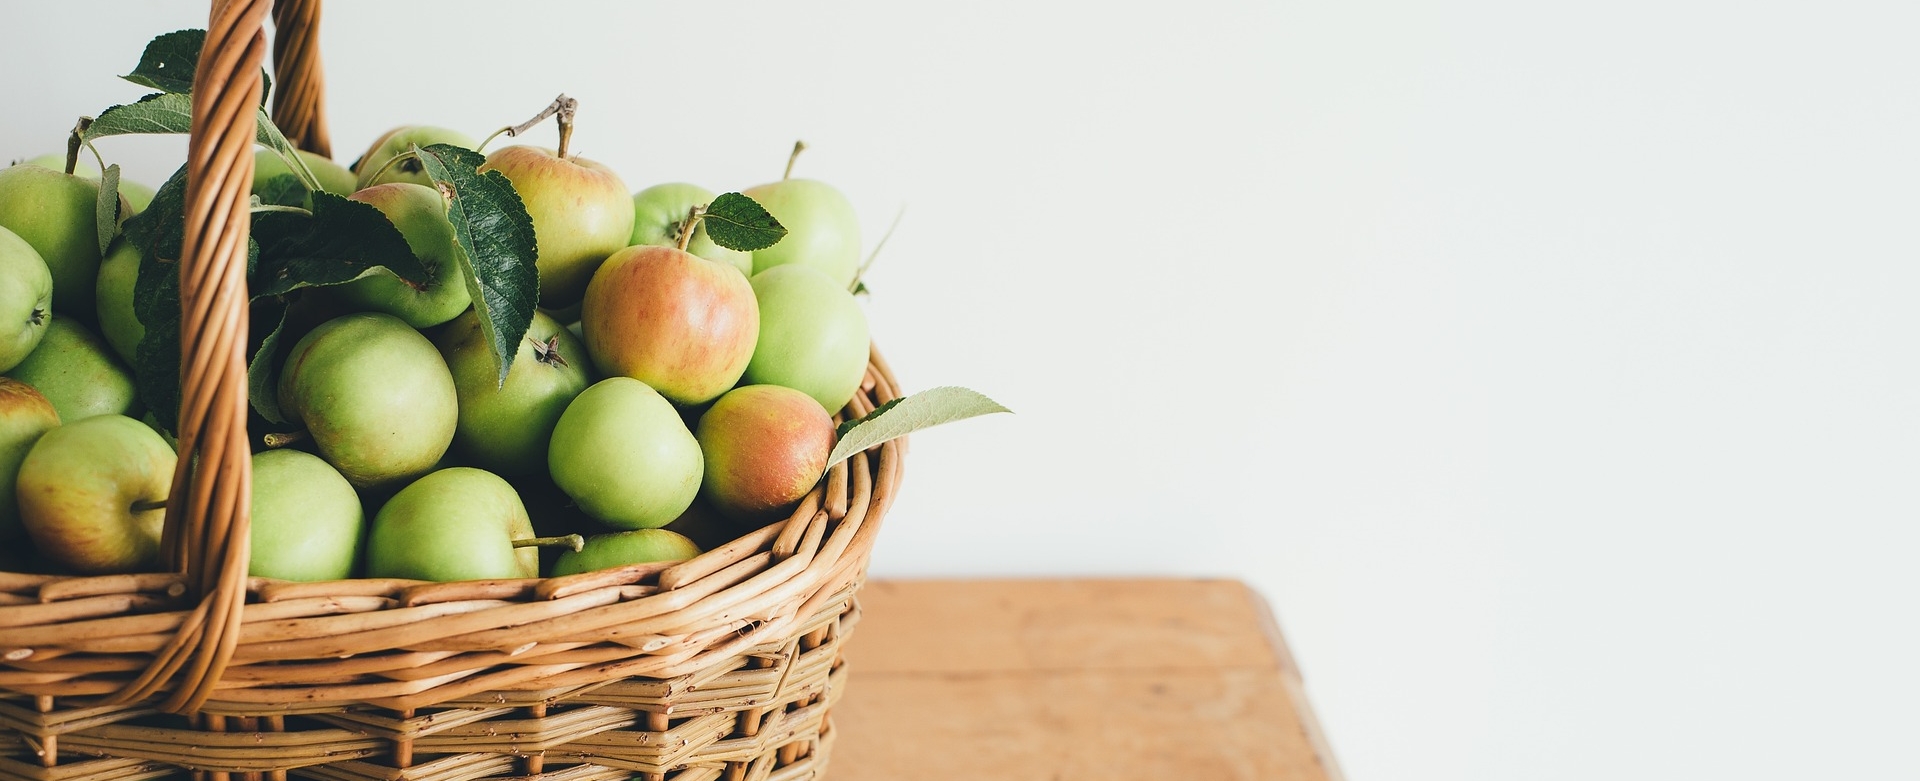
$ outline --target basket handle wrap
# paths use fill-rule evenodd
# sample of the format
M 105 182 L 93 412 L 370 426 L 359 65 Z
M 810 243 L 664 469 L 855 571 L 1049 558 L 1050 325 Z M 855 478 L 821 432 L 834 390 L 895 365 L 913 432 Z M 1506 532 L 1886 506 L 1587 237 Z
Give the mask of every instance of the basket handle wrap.
M 324 104 L 325 85 L 319 42 L 321 0 L 276 0 L 273 4 L 275 89 L 272 98 L 272 115 L 275 123 L 296 147 L 326 157 L 332 157 Z
M 210 697 L 237 645 L 249 557 L 250 450 L 246 429 L 248 410 L 245 355 L 248 337 L 246 267 L 256 122 L 263 86 L 260 72 L 266 49 L 263 27 L 272 0 L 215 0 L 193 87 L 191 133 L 189 138 L 184 233 L 180 259 L 182 396 L 178 435 L 178 458 L 166 512 L 163 554 L 169 567 L 182 574 L 198 605 L 146 670 L 110 699 L 116 702 L 137 701 L 170 687 L 162 711 L 192 714 Z

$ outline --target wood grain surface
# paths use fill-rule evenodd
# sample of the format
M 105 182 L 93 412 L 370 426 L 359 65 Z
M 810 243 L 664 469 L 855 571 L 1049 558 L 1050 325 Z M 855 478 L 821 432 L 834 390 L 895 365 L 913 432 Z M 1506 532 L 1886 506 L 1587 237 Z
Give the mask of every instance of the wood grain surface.
M 1236 580 L 875 580 L 860 591 L 863 616 L 846 652 L 854 669 L 844 700 L 833 711 L 837 737 L 828 774 L 830 781 L 993 779 L 997 781 L 1123 781 L 1176 778 L 1282 781 L 1337 781 L 1342 777 L 1302 691 L 1300 677 L 1269 610 L 1258 596 Z

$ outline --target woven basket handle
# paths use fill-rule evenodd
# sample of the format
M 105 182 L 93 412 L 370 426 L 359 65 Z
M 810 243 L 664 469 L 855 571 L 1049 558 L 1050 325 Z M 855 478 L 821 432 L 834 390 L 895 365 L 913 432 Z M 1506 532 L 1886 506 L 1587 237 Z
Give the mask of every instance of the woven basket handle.
M 245 351 L 248 340 L 246 264 L 257 111 L 264 86 L 260 75 L 266 47 L 263 29 L 272 0 L 215 0 L 193 85 L 183 242 L 180 261 L 182 377 L 178 459 L 167 508 L 163 550 L 169 567 L 182 574 L 198 604 L 147 669 L 110 699 L 120 702 L 141 700 L 173 684 L 161 710 L 194 713 L 210 697 L 237 645 L 246 592 L 249 545 L 251 481 Z M 315 32 L 319 12 L 317 0 L 292 0 L 274 9 L 282 41 L 275 46 L 280 75 L 275 110 L 290 115 L 294 143 L 325 154 L 327 141 L 320 106 L 321 88 Z

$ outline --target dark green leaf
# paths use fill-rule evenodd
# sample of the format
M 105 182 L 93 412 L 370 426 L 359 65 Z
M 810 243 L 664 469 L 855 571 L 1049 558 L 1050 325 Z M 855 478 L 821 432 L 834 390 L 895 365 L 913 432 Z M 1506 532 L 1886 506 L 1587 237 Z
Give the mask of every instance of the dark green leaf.
M 1010 410 L 979 393 L 965 388 L 948 386 L 934 388 L 890 401 L 869 414 L 840 427 L 840 439 L 829 456 L 828 468 L 858 453 L 910 433 L 953 421 Z
M 253 193 L 260 198 L 261 204 L 306 208 L 308 190 L 297 175 L 289 173 L 272 176 Z
M 159 35 L 149 42 L 133 72 L 122 77 L 128 81 L 167 92 L 180 93 L 190 92 L 197 67 L 197 61 L 207 33 L 199 29 L 188 29 Z
M 299 288 L 340 284 L 351 281 L 377 267 L 384 267 L 408 282 L 425 283 L 431 276 L 414 255 L 404 237 L 378 208 L 324 191 L 313 193 L 312 213 L 265 211 L 254 214 L 251 233 L 260 246 L 260 259 L 251 277 L 252 294 L 257 297 L 282 295 Z
M 169 93 L 158 93 L 147 96 L 132 104 L 112 106 L 100 113 L 84 133 L 82 140 L 88 143 L 109 136 L 133 134 L 183 134 L 189 132 L 191 125 L 191 98 L 185 94 Z
M 138 396 L 166 430 L 175 431 L 180 401 L 179 382 L 180 340 L 179 257 L 184 228 L 185 166 L 174 173 L 158 190 L 149 208 L 127 222 L 125 229 L 126 238 L 140 248 L 142 254 L 134 295 L 135 313 L 145 330 L 133 363 Z
M 109 245 L 119 229 L 120 200 L 119 191 L 120 169 L 119 164 L 111 164 L 103 172 L 98 187 L 96 202 L 96 222 L 97 236 L 100 252 L 104 256 Z
M 284 298 L 268 297 L 255 300 L 252 311 L 252 322 L 258 326 L 272 325 L 249 363 L 248 370 L 249 399 L 254 410 L 270 423 L 281 424 L 288 422 L 278 405 L 277 383 L 278 379 L 277 364 L 280 339 L 283 333 L 289 306 Z
M 449 216 L 460 247 L 459 260 L 483 333 L 495 356 L 498 381 L 503 384 L 523 337 L 531 323 L 539 292 L 534 229 L 524 204 L 505 176 L 497 171 L 477 172 L 485 157 L 474 151 L 446 144 L 437 144 L 425 148 L 413 147 L 428 174 L 443 191 L 451 193 Z
M 754 251 L 773 246 L 787 234 L 787 230 L 759 204 L 741 193 L 731 192 L 717 196 L 706 209 L 704 220 L 709 237 L 720 246 L 738 251 Z

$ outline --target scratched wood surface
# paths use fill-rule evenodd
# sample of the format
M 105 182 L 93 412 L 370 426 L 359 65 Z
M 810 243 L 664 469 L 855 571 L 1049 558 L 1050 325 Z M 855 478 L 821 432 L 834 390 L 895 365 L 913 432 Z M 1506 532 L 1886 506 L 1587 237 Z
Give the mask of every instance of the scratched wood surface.
M 1341 775 L 1301 687 L 1300 675 L 1268 609 L 1259 597 L 1238 581 L 1148 579 L 870 581 L 860 592 L 863 617 L 846 652 L 855 668 L 846 694 L 833 713 L 837 734 L 827 778 L 831 781 L 990 779 L 998 781 L 1125 781 L 1178 778 L 1278 781 L 1339 781 Z

